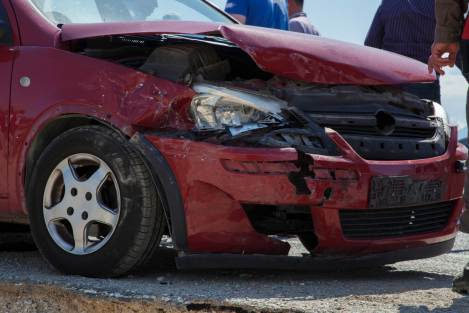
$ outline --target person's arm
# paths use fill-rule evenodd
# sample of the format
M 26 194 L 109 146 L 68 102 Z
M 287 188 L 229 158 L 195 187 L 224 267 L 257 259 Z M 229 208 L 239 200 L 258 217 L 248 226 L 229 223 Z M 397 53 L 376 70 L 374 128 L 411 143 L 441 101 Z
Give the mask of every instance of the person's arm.
M 435 0 L 436 21 L 435 38 L 428 64 L 429 73 L 435 71 L 439 74 L 444 75 L 445 73 L 443 67 L 447 66 L 454 67 L 459 49 L 459 43 L 464 20 L 464 13 L 466 13 L 468 1 L 466 0 Z
M 384 22 L 382 16 L 382 4 L 381 4 L 376 13 L 369 30 L 364 43 L 367 47 L 368 46 L 376 48 L 381 49 L 383 45 L 383 40 L 385 32 L 385 27 Z
M 226 4 L 225 10 L 228 14 L 232 15 L 235 19 L 244 24 L 245 24 L 247 19 L 249 7 L 249 0 L 228 0 Z
M 444 43 L 451 43 L 458 42 L 460 38 L 464 20 L 464 14 L 467 8 L 467 1 L 461 0 L 436 0 L 435 3 L 436 25 L 435 34 L 435 42 Z

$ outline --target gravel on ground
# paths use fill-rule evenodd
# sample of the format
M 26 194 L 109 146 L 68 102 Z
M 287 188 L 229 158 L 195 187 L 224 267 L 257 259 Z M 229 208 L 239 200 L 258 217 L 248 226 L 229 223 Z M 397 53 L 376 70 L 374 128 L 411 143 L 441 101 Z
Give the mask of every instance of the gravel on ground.
M 62 275 L 50 267 L 35 249 L 28 234 L 0 233 L 0 304 L 0 313 L 39 312 L 144 312 L 232 312 L 240 313 L 273 312 L 321 312 L 386 313 L 390 312 L 409 313 L 469 313 L 469 296 L 465 297 L 451 291 L 451 281 L 469 260 L 469 235 L 460 234 L 452 252 L 442 256 L 429 259 L 404 262 L 384 267 L 359 270 L 333 269 L 327 272 L 231 271 L 212 271 L 181 272 L 176 270 L 173 262 L 174 252 L 165 249 L 163 257 L 153 260 L 148 269 L 120 279 L 96 279 Z M 292 239 L 293 253 L 303 253 L 300 243 Z

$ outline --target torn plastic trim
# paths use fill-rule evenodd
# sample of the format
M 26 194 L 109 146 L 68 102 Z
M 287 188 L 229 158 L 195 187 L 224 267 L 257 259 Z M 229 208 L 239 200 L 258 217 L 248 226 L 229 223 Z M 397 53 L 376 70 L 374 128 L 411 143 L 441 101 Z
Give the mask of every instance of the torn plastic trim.
M 289 173 L 288 177 L 290 182 L 296 189 L 296 195 L 310 195 L 312 192 L 307 183 L 306 178 L 315 178 L 315 173 L 311 169 L 314 165 L 314 160 L 312 156 L 301 151 L 297 150 L 298 155 L 298 159 L 295 163 L 299 170 L 298 172 L 293 172 Z
M 160 187 L 156 190 L 162 190 L 165 194 L 158 193 L 164 205 L 165 215 L 169 214 L 170 219 L 169 223 L 171 236 L 175 247 L 180 251 L 187 251 L 188 247 L 187 238 L 187 234 L 186 219 L 183 200 L 176 178 L 163 154 L 148 141 L 143 133 L 137 133 L 129 140 L 139 151 L 144 158 L 145 164 L 149 167 L 154 185 Z
M 248 106 L 269 114 L 271 119 L 246 123 L 237 127 L 226 127 L 226 133 L 230 136 L 228 140 L 236 140 L 244 136 L 247 142 L 269 147 L 294 147 L 298 150 L 306 153 L 328 155 L 338 155 L 338 151 L 335 145 L 328 137 L 324 129 L 313 121 L 311 118 L 296 108 L 289 106 L 287 102 L 269 94 L 266 90 L 264 93 L 245 89 L 237 88 L 233 86 L 226 87 L 222 85 L 218 85 L 203 83 L 198 84 L 194 84 L 193 89 L 202 96 L 209 95 L 213 97 L 217 97 Z M 192 106 L 192 110 L 196 120 L 198 113 L 193 100 Z

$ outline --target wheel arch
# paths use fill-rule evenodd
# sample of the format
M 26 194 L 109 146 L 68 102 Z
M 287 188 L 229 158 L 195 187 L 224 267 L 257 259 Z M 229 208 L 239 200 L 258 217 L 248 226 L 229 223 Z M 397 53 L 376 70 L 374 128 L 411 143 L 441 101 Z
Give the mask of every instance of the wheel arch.
M 105 122 L 93 117 L 79 114 L 69 114 L 60 116 L 53 120 L 48 122 L 34 137 L 30 144 L 25 156 L 24 173 L 24 187 L 26 195 L 27 196 L 29 192 L 29 184 L 31 179 L 32 171 L 42 152 L 58 135 L 70 129 L 82 126 L 93 125 L 101 125 L 114 130 L 116 129 Z
M 67 114 L 56 118 L 45 125 L 41 129 L 31 142 L 25 156 L 24 171 L 23 181 L 26 200 L 26 203 L 30 193 L 29 191 L 31 178 L 34 167 L 42 152 L 58 135 L 68 130 L 82 126 L 97 125 L 105 127 L 120 134 L 128 139 L 136 148 L 147 166 L 155 185 L 163 189 L 165 195 L 160 195 L 163 202 L 163 207 L 166 218 L 167 226 L 170 231 L 175 247 L 179 250 L 185 251 L 187 247 L 187 236 L 185 214 L 182 197 L 174 175 L 171 168 L 161 153 L 146 140 L 142 134 L 137 132 L 131 137 L 113 125 L 96 117 L 78 114 Z M 163 171 L 166 167 L 167 171 Z

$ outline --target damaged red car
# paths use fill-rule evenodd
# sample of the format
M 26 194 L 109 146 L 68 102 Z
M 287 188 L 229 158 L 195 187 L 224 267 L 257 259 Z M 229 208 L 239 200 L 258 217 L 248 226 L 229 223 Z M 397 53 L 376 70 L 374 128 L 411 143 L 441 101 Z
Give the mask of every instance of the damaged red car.
M 401 84 L 431 82 L 436 78 L 419 62 L 390 53 L 328 39 L 241 25 L 208 2 L 201 0 L 1 0 L 0 5 L 0 169 L 0 221 L 29 224 L 36 243 L 46 260 L 63 273 L 108 277 L 122 275 L 145 264 L 151 258 L 157 256 L 162 235 L 170 236 L 178 253 L 177 266 L 182 269 L 206 267 L 238 268 L 259 266 L 304 269 L 331 266 L 332 261 L 382 264 L 443 254 L 452 248 L 458 228 L 467 149 L 457 143 L 457 129 L 449 124 L 445 110 L 439 105 L 399 90 Z M 289 257 L 288 236 L 297 236 L 311 254 L 300 257 Z

